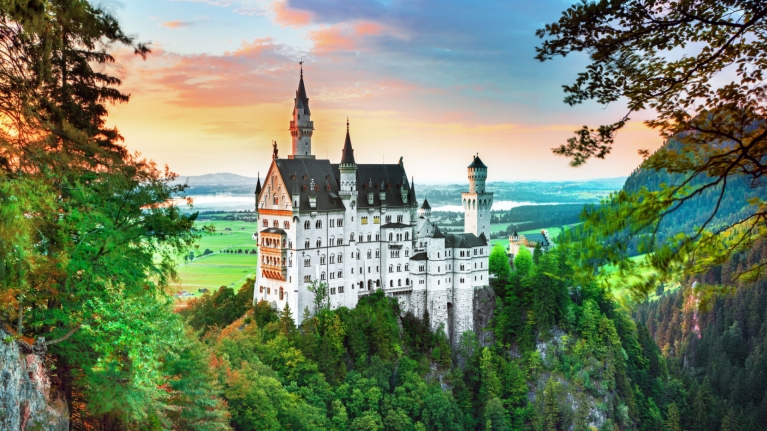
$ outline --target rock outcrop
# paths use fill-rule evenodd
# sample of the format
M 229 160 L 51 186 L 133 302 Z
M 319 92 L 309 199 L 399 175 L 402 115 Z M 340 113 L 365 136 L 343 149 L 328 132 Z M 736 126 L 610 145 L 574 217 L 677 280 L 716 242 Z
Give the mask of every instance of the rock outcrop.
M 59 393 L 52 394 L 48 372 L 42 357 L 34 353 L 26 354 L 22 353 L 16 343 L 9 334 L 0 329 L 0 430 L 15 430 L 67 431 L 69 427 L 69 415 L 67 404 Z

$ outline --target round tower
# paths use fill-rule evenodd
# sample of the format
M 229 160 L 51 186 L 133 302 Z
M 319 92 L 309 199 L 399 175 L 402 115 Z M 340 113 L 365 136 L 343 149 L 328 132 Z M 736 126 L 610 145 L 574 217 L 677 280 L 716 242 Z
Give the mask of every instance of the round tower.
M 485 183 L 487 176 L 487 167 L 476 154 L 472 163 L 468 167 L 468 176 L 470 189 L 469 193 L 485 193 Z
M 426 198 L 423 203 L 419 209 L 419 218 L 429 219 L 430 218 L 431 208 Z
M 290 122 L 290 130 L 292 141 L 292 153 L 288 158 L 314 158 L 311 146 L 311 138 L 314 130 L 313 123 L 310 119 L 311 113 L 309 107 L 309 103 L 303 79 L 302 62 L 301 63 L 301 68 L 299 85 L 296 94 L 292 118 Z
M 481 160 L 478 155 L 475 155 L 472 162 L 468 167 L 469 192 L 462 193 L 462 203 L 465 215 L 465 232 L 474 234 L 479 237 L 483 235 L 489 240 L 493 194 L 485 192 L 485 184 L 487 177 L 487 167 Z

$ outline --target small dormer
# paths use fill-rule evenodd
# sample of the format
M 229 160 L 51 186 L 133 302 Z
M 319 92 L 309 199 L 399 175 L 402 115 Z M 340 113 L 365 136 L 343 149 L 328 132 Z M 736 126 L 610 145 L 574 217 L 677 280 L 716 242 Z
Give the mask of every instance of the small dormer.
M 316 209 L 317 191 L 317 187 L 313 178 L 312 178 L 310 183 L 309 192 L 308 197 L 309 195 L 309 205 L 311 209 Z
M 381 207 L 384 208 L 386 207 L 386 193 L 387 187 L 385 183 L 385 181 L 381 181 L 381 183 L 379 189 L 379 198 L 381 203 Z

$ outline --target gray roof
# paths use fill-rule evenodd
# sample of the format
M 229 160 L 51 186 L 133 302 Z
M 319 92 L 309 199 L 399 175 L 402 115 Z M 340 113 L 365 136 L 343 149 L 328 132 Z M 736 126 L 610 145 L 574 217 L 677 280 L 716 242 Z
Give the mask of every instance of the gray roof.
M 439 227 L 435 225 L 435 229 L 433 234 L 433 238 L 446 238 L 446 236 L 440 231 Z
M 285 235 L 286 233 L 283 229 L 279 228 L 269 227 L 271 228 L 267 228 L 261 231 L 261 233 L 265 233 L 276 234 Z
M 301 158 L 297 159 L 275 159 L 277 167 L 291 197 L 298 193 L 299 197 L 299 211 L 322 211 L 345 210 L 342 200 L 338 196 L 339 188 L 337 179 L 338 165 L 331 165 L 328 160 Z M 316 208 L 311 208 L 309 204 L 309 195 L 316 195 Z M 318 187 L 317 191 L 309 190 L 312 178 Z
M 409 186 L 403 164 L 358 164 L 356 174 L 356 183 L 358 194 L 358 201 L 357 203 L 359 208 L 376 208 L 381 206 L 381 202 L 379 194 L 381 184 L 384 183 L 385 197 L 385 202 L 387 207 L 408 207 L 416 204 L 413 194 L 411 199 L 409 192 L 404 201 L 402 200 L 401 187 L 405 186 Z M 333 164 L 332 167 L 335 177 L 340 178 L 339 164 Z M 368 204 L 367 196 L 368 192 L 373 192 L 373 205 Z M 372 182 L 372 188 L 369 186 Z
M 424 199 L 424 201 L 420 208 L 423 209 L 431 209 L 430 205 L 429 204 L 427 199 Z
M 482 234 L 479 238 L 474 233 L 463 233 L 459 234 L 450 234 L 446 235 L 445 246 L 451 248 L 469 248 L 483 246 L 487 246 L 487 241 Z
M 545 238 L 543 234 L 539 233 L 533 233 L 529 234 L 524 234 L 526 240 L 533 241 L 539 243 L 543 245 L 549 245 L 549 241 Z
M 428 260 L 428 257 L 426 252 L 419 252 L 421 253 L 417 253 L 409 260 L 423 261 Z
M 303 79 L 303 75 L 301 71 L 301 75 L 298 88 L 296 92 L 295 107 L 298 108 L 303 108 L 306 115 L 311 115 L 308 102 L 309 100 L 306 91 Z
M 478 156 L 474 156 L 474 159 L 473 162 L 467 167 L 472 168 L 487 168 L 487 167 L 481 160 Z
M 344 146 L 342 152 L 341 164 L 345 165 L 349 164 L 351 165 L 355 164 L 355 162 L 352 145 L 351 143 L 348 125 L 347 121 L 347 131 Z

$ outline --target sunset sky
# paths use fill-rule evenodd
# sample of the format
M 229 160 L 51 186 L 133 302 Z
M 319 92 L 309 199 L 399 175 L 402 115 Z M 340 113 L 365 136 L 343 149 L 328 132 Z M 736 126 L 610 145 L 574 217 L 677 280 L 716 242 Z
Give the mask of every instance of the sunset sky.
M 587 62 L 584 55 L 542 63 L 535 60 L 536 29 L 557 19 L 569 2 L 561 0 L 512 1 L 396 0 L 209 0 L 131 0 L 100 3 L 120 20 L 126 32 L 152 44 L 153 52 L 145 61 L 119 49 L 115 71 L 123 80 L 123 90 L 132 94 L 130 103 L 111 108 L 110 123 L 119 128 L 128 147 L 184 176 L 225 171 L 249 176 L 266 171 L 271 160 L 271 141 L 275 139 L 284 158 L 290 153 L 289 121 L 299 74 L 298 60 L 304 59 L 304 73 L 315 129 L 313 147 L 316 156 L 339 162 L 348 116 L 357 163 L 396 162 L 402 155 L 408 172 L 423 183 L 465 182 L 465 169 L 477 151 L 489 167 L 489 181 L 565 180 L 626 176 L 641 162 L 637 148 L 654 150 L 662 143 L 656 132 L 646 129 L 637 117 L 619 136 L 615 151 L 606 161 L 593 161 L 580 168 L 569 168 L 567 159 L 552 155 L 551 148 L 562 143 L 584 124 L 595 126 L 617 119 L 626 107 L 589 104 L 571 107 L 563 103 L 562 85 L 571 83 Z

